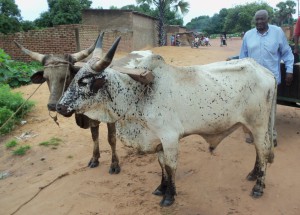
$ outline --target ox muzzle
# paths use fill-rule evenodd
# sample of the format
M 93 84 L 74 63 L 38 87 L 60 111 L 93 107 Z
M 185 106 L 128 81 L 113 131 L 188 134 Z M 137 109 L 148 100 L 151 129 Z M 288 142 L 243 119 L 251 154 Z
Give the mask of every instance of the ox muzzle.
M 74 114 L 72 113 L 75 113 L 75 110 L 73 110 L 69 111 L 67 106 L 61 105 L 62 104 L 57 104 L 56 109 L 57 112 L 65 117 L 70 117 Z

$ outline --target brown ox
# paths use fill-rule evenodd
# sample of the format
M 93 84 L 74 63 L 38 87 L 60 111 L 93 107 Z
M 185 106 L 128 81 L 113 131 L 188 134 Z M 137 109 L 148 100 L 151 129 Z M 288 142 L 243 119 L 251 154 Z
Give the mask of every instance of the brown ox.
M 17 46 L 26 54 L 30 56 L 33 59 L 38 61 L 42 63 L 44 67 L 44 71 L 39 71 L 32 75 L 31 80 L 33 83 L 38 84 L 44 83 L 46 80 L 50 91 L 50 94 L 47 107 L 49 111 L 56 111 L 56 104 L 59 100 L 63 93 L 68 87 L 73 78 L 80 68 L 73 65 L 77 62 L 80 61 L 89 56 L 95 47 L 95 43 L 87 49 L 73 54 L 58 55 L 46 54 L 46 55 L 31 51 L 25 48 L 21 45 L 18 42 L 14 41 Z M 90 128 L 94 145 L 92 158 L 87 165 L 91 168 L 97 167 L 99 164 L 98 160 L 100 156 L 99 145 L 99 127 L 100 121 L 93 120 L 82 114 L 75 114 L 75 117 L 77 125 L 85 129 Z M 116 151 L 116 132 L 114 123 L 107 123 L 108 133 L 108 141 L 111 147 L 112 153 L 112 162 L 109 171 L 112 174 L 116 174 L 120 172 L 119 160 Z

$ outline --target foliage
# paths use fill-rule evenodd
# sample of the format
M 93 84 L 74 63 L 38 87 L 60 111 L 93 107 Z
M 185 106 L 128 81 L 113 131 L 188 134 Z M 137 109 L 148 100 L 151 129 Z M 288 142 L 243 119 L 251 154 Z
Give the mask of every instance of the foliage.
M 25 145 L 23 146 L 19 146 L 17 149 L 12 152 L 14 156 L 15 155 L 16 155 L 20 156 L 25 154 L 31 147 L 29 145 Z
M 19 10 L 17 5 L 16 5 L 14 0 L 0 0 L 0 32 L 5 34 L 18 32 L 19 31 L 21 30 L 21 26 L 20 22 L 21 18 L 20 10 Z
M 18 122 L 33 108 L 34 104 L 33 102 L 26 102 L 22 107 L 14 116 L 10 121 L 6 122 L 17 110 L 24 102 L 25 101 L 20 93 L 16 93 L 11 91 L 10 87 L 7 85 L 0 85 L 0 127 L 1 127 L 6 123 L 6 125 L 2 128 L 0 130 L 0 135 L 8 133 L 13 129 L 15 124 Z
M 295 14 L 295 2 L 291 0 L 287 0 L 286 2 L 281 2 L 276 5 L 279 9 L 275 9 L 270 6 L 265 2 L 261 1 L 262 2 L 247 3 L 243 5 L 238 5 L 232 8 L 224 9 L 226 8 L 221 9 L 219 13 L 215 14 L 207 19 L 206 16 L 197 17 L 191 20 L 186 26 L 189 30 L 191 30 L 206 32 L 209 34 L 219 34 L 224 32 L 229 33 L 240 32 L 245 32 L 254 27 L 254 14 L 259 10 L 264 9 L 268 11 L 269 15 L 269 20 L 271 24 L 276 24 L 280 26 L 284 24 L 292 24 L 292 14 Z
M 198 16 L 200 17 L 193 18 L 186 26 L 187 29 L 192 30 L 197 32 L 201 32 L 208 28 L 210 18 L 208 17 L 210 16 Z
M 21 21 L 21 30 L 26 32 L 30 30 L 34 30 L 37 29 L 37 28 L 34 22 L 30 21 Z
M 291 0 L 287 0 L 286 2 L 280 2 L 275 6 L 279 9 L 275 9 L 274 17 L 272 22 L 280 26 L 281 26 L 284 24 L 293 24 L 293 21 L 292 14 L 295 14 L 296 10 L 295 11 L 296 4 L 295 2 Z
M 73 24 L 77 24 L 81 22 L 81 13 L 83 9 L 87 9 L 91 7 L 92 1 L 90 0 L 48 0 L 48 4 L 49 10 L 41 14 L 41 16 L 37 19 L 35 21 L 36 26 L 41 27 L 53 27 L 54 25 Z
M 254 27 L 254 15 L 258 10 L 262 10 L 263 9 L 268 11 L 270 19 L 271 18 L 273 17 L 273 8 L 266 3 L 247 3 L 249 4 L 235 6 L 234 8 L 228 9 L 228 13 L 225 20 L 223 31 L 231 33 L 236 32 L 245 32 L 250 29 Z
M 13 115 L 13 111 L 12 111 L 5 107 L 0 107 L 0 126 L 2 127 L 7 120 Z M 9 133 L 14 127 L 16 121 L 14 118 L 9 121 L 8 121 L 4 127 L 0 129 L 0 135 Z M 1 100 L 1 96 L 0 94 L 0 98 Z
M 120 8 L 123 10 L 131 10 L 139 12 L 153 17 L 157 17 L 159 16 L 159 12 L 158 9 L 152 9 L 149 4 L 145 3 L 142 3 L 137 6 L 135 5 L 127 5 Z M 177 11 L 170 10 L 170 8 L 168 8 L 165 13 L 166 23 L 164 24 L 171 25 L 178 25 L 183 26 L 183 18 L 177 15 L 179 14 L 175 12 Z
M 42 65 L 38 62 L 25 63 L 11 60 L 11 57 L 5 53 L 1 48 L 0 50 L 0 84 L 9 84 L 11 88 L 12 87 L 18 87 L 22 85 L 26 85 L 30 83 L 31 82 L 30 78 L 35 71 L 36 70 L 42 68 Z
M 166 18 L 167 11 L 173 11 L 178 12 L 180 11 L 182 15 L 186 14 L 189 10 L 189 3 L 183 0 L 167 0 L 163 1 L 159 0 L 137 0 L 135 1 L 139 4 L 138 5 L 146 3 L 150 5 L 153 5 L 154 7 L 158 12 L 156 18 L 158 18 L 157 30 L 158 32 L 158 40 L 159 46 L 162 46 L 166 44 L 166 31 L 165 33 Z
M 52 146 L 52 148 L 56 148 L 54 147 L 57 146 L 62 142 L 62 140 L 58 138 L 53 137 L 48 141 L 46 141 L 39 143 L 39 145 L 49 147 L 47 146 Z
M 13 139 L 14 140 L 11 140 L 5 144 L 6 148 L 12 148 L 16 146 L 17 144 L 18 146 L 18 144 L 17 140 Z

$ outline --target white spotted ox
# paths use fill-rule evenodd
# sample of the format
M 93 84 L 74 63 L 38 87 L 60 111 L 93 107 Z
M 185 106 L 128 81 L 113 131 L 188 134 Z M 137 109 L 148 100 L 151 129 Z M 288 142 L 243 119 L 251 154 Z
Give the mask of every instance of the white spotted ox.
M 18 42 L 14 41 L 17 46 L 26 54 L 30 56 L 33 59 L 38 61 L 42 63 L 44 67 L 44 71 L 39 71 L 33 74 L 31 78 L 32 82 L 36 84 L 40 84 L 46 81 L 49 88 L 50 94 L 47 107 L 49 111 L 56 111 L 56 105 L 58 101 L 62 95 L 64 90 L 66 90 L 73 78 L 80 68 L 74 65 L 75 63 L 84 59 L 90 55 L 93 51 L 95 47 L 95 43 L 87 49 L 81 51 L 77 53 L 72 54 L 58 55 L 46 55 L 31 51 L 25 48 L 21 45 Z M 82 114 L 75 114 L 75 117 L 77 125 L 85 129 L 90 128 L 94 144 L 93 151 L 93 155 L 91 159 L 87 165 L 92 168 L 99 166 L 100 149 L 99 151 L 99 126 L 100 122 L 96 120 L 91 119 L 86 116 Z M 112 161 L 109 172 L 112 174 L 120 172 L 119 160 L 116 151 L 116 132 L 114 123 L 107 123 L 108 133 L 108 141 L 111 147 L 112 151 Z
M 146 153 L 158 152 L 158 160 L 162 170 L 162 181 L 153 194 L 163 196 L 160 205 L 169 206 L 174 202 L 176 193 L 175 182 L 175 173 L 177 164 L 179 143 L 180 138 L 193 134 L 201 135 L 210 145 L 210 150 L 214 150 L 224 138 L 240 126 L 247 128 L 253 135 L 257 155 L 254 169 L 247 175 L 248 180 L 257 180 L 252 192 L 252 196 L 259 197 L 263 194 L 267 163 L 272 162 L 274 157 L 272 135 L 274 120 L 276 89 L 276 83 L 272 73 L 250 59 L 237 60 L 228 62 L 219 62 L 205 65 L 182 67 L 176 67 L 166 64 L 161 56 L 155 55 L 148 51 L 135 52 L 128 55 L 136 57 L 124 66 L 133 72 L 140 69 L 152 71 L 154 78 L 153 83 L 145 84 L 135 81 L 127 74 L 121 73 L 114 64 L 109 67 L 120 39 L 117 39 L 107 54 L 102 58 L 102 41 L 100 37 L 92 57 L 83 68 L 81 68 L 58 104 L 57 109 L 59 113 L 69 117 L 73 113 L 84 113 L 91 118 L 105 122 L 112 123 L 116 122 L 117 134 L 120 139 L 125 145 Z

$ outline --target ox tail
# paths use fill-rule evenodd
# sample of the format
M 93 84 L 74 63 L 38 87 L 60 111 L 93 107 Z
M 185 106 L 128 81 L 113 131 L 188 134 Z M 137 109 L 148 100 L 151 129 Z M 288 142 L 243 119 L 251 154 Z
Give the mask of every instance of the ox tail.
M 269 152 L 268 161 L 269 163 L 273 163 L 274 159 L 274 140 L 275 138 L 273 132 L 274 134 L 275 122 L 276 115 L 277 97 L 277 84 L 275 81 L 274 85 L 275 84 L 273 96 L 272 101 L 270 114 L 268 128 L 269 135 L 270 141 L 270 148 Z

